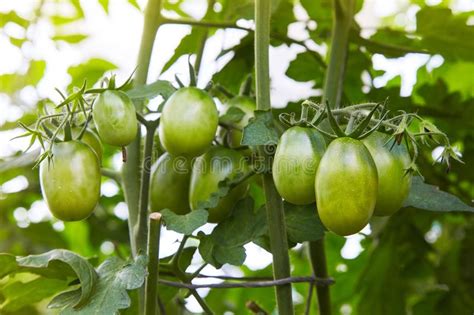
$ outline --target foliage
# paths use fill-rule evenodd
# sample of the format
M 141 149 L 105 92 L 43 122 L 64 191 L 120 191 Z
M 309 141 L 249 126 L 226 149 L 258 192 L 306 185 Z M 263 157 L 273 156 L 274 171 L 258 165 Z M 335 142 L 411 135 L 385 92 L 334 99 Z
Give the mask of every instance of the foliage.
M 424 179 L 415 176 L 410 195 L 403 209 L 390 218 L 372 218 L 370 235 L 361 235 L 361 253 L 350 259 L 340 255 L 347 241 L 325 231 L 314 211 L 314 205 L 304 206 L 284 204 L 293 275 L 308 275 L 312 272 L 303 246 L 296 244 L 318 240 L 325 234 L 329 273 L 338 283 L 331 287 L 333 313 L 350 310 L 354 314 L 380 313 L 387 314 L 468 314 L 474 309 L 472 264 L 474 249 L 474 225 L 472 201 L 474 197 L 474 172 L 470 171 L 474 160 L 474 69 L 472 12 L 455 12 L 448 1 L 432 6 L 413 0 L 398 12 L 384 17 L 368 36 L 359 18 L 351 27 L 343 100 L 344 104 L 388 101 L 386 108 L 394 112 L 414 112 L 425 118 L 424 125 L 415 122 L 410 131 L 416 132 L 433 124 L 449 136 L 452 147 L 461 152 L 465 164 L 453 162 L 448 173 L 439 163 L 433 163 L 432 151 L 441 141 L 435 137 L 420 144 L 417 166 Z M 146 259 L 141 255 L 134 261 L 118 258 L 131 256 L 127 224 L 116 212 L 124 198 L 119 182 L 109 178 L 102 181 L 119 189 L 116 194 L 103 196 L 94 214 L 83 222 L 63 224 L 47 216 L 36 219 L 35 210 L 42 206 L 37 170 L 31 169 L 40 152 L 34 149 L 26 154 L 15 152 L 0 159 L 0 251 L 12 254 L 0 254 L 0 312 L 7 314 L 43 314 L 48 300 L 50 307 L 61 308 L 64 314 L 99 312 L 106 315 L 130 307 L 136 289 L 142 285 L 146 274 Z M 253 271 L 244 264 L 247 254 L 247 244 L 253 243 L 269 250 L 266 219 L 262 201 L 265 192 L 258 184 L 252 182 L 249 197 L 236 204 L 230 216 L 211 230 L 200 230 L 208 214 L 202 209 L 181 217 L 166 210 L 162 212 L 166 228 L 186 235 L 191 238 L 178 255 L 178 273 L 173 267 L 173 257 L 159 261 L 164 279 L 186 282 L 191 281 L 194 263 L 199 257 L 216 268 L 228 264 L 238 266 L 238 273 L 247 277 L 271 277 L 271 267 Z M 318 102 L 327 69 L 325 47 L 330 47 L 332 1 L 299 1 L 275 0 L 273 5 L 271 46 L 278 49 L 299 49 L 284 74 L 285 78 L 311 86 L 311 101 Z M 46 10 L 45 6 L 60 6 L 56 1 L 40 1 L 28 18 L 14 11 L 0 13 L 0 28 L 12 23 L 23 31 L 13 36 L 6 32 L 5 38 L 15 47 L 22 48 L 32 44 L 30 33 L 41 19 L 52 25 L 50 39 L 57 44 L 75 48 L 86 43 L 90 35 L 75 31 L 74 25 L 85 20 L 87 15 L 80 1 L 68 0 L 63 5 L 68 7 L 68 16 L 61 10 Z M 21 58 L 25 66 L 17 72 L 0 75 L 1 94 L 11 106 L 20 109 L 21 115 L 15 123 L 0 119 L 0 137 L 18 131 L 18 121 L 30 127 L 52 100 L 38 98 L 34 106 L 24 105 L 20 95 L 29 89 L 46 84 L 48 64 L 39 58 L 24 54 Z M 218 0 L 218 6 L 209 7 L 203 17 L 204 25 L 195 26 L 176 48 L 161 71 L 167 73 L 184 55 L 199 55 L 202 39 L 216 35 L 216 28 L 207 25 L 223 23 L 232 29 L 253 18 L 253 1 Z M 216 59 L 223 64 L 212 76 L 211 93 L 222 101 L 239 91 L 240 85 L 254 69 L 253 32 L 247 32 L 235 46 L 223 48 Z M 245 304 L 251 300 L 270 313 L 276 308 L 272 288 L 242 289 L 212 290 L 204 299 L 217 314 L 230 311 L 240 314 L 246 311 Z M 300 115 L 302 99 L 289 90 L 295 101 L 287 104 L 273 98 L 273 118 L 266 112 L 257 112 L 256 117 L 245 129 L 243 143 L 249 145 L 277 143 L 281 127 L 277 119 L 281 113 Z M 114 62 L 94 57 L 71 66 L 64 74 L 72 79 L 59 88 L 71 94 L 87 80 L 85 89 L 100 87 L 99 80 L 119 67 Z M 400 62 L 415 52 L 427 57 L 416 71 L 416 80 L 410 92 L 401 95 L 401 89 L 408 85 L 405 77 L 395 76 L 385 84 L 378 83 L 386 73 L 374 67 L 374 60 L 382 56 L 393 62 Z M 152 107 L 152 100 L 169 97 L 179 84 L 159 79 L 147 85 L 127 88 L 126 92 L 133 101 L 146 103 L 145 115 L 162 110 Z M 159 296 L 171 315 L 183 309 L 189 290 L 159 285 Z M 185 1 L 163 1 L 166 16 L 192 19 Z M 304 313 L 308 292 L 308 284 L 295 284 L 296 314 Z M 3 192 L 3 184 L 20 176 L 26 178 L 28 187 L 13 193 Z M 103 168 L 114 169 L 115 149 L 105 146 Z M 233 183 L 228 179 L 203 208 L 212 207 Z M 221 117 L 221 123 L 230 123 L 240 120 L 242 113 L 234 110 Z M 305 31 L 303 40 L 290 38 L 290 29 L 296 25 Z M 96 9 L 108 14 L 112 1 L 99 0 Z M 129 11 L 142 10 L 137 2 L 129 0 Z M 317 303 L 314 295 L 310 314 L 316 314 Z M 112 253 L 103 250 L 104 244 L 114 245 Z M 157 145 L 154 149 L 154 159 L 161 150 Z M 408 21 L 400 24 L 400 15 Z M 304 10 L 304 16 L 294 14 Z

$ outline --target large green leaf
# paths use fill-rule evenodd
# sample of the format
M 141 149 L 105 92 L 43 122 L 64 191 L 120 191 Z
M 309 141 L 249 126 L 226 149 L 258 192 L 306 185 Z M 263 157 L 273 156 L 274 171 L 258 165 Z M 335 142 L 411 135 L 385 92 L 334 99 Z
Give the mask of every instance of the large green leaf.
M 165 99 L 169 98 L 177 89 L 168 81 L 160 80 L 155 81 L 155 82 L 145 85 L 138 86 L 126 92 L 128 96 L 132 99 L 141 100 L 145 99 L 148 100 L 152 99 L 160 95 Z
M 312 204 L 303 206 L 294 205 L 286 202 L 284 202 L 286 229 L 289 241 L 291 242 L 300 243 L 307 241 L 315 241 L 324 237 L 325 229 L 320 220 L 317 214 L 316 205 Z
M 413 178 L 412 185 L 408 198 L 404 203 L 404 207 L 412 207 L 425 210 L 446 212 L 457 211 L 474 212 L 474 207 L 467 205 L 456 196 L 440 190 L 438 187 L 424 183 L 422 179 L 418 176 Z
M 183 234 L 188 235 L 192 234 L 192 232 L 206 223 L 207 223 L 208 211 L 201 209 L 195 210 L 188 213 L 189 214 L 181 215 L 176 214 L 168 209 L 163 209 L 161 213 L 167 229 Z
M 124 261 L 116 257 L 111 257 L 99 266 L 97 270 L 98 280 L 93 292 L 87 304 L 81 307 L 75 307 L 76 302 L 80 296 L 79 290 L 69 291 L 56 296 L 50 304 L 50 307 L 58 308 L 62 308 L 61 314 L 115 314 L 120 310 L 130 307 L 131 301 L 126 290 L 133 290 L 142 286 L 147 273 L 146 270 L 146 264 L 147 260 L 145 256 L 138 256 L 134 262 Z
M 99 79 L 103 77 L 104 73 L 111 70 L 117 69 L 116 65 L 106 60 L 97 58 L 92 58 L 83 63 L 76 66 L 73 66 L 68 69 L 68 73 L 71 75 L 72 79 L 71 83 L 69 84 L 69 88 L 75 87 L 79 87 L 83 85 L 84 81 L 87 81 L 87 85 L 90 87 L 94 85 Z
M 242 141 L 242 144 L 251 146 L 260 145 L 273 145 L 277 144 L 279 137 L 274 125 L 273 117 L 270 111 L 264 111 L 258 110 L 254 112 L 255 118 L 250 119 L 249 123 L 244 129 Z

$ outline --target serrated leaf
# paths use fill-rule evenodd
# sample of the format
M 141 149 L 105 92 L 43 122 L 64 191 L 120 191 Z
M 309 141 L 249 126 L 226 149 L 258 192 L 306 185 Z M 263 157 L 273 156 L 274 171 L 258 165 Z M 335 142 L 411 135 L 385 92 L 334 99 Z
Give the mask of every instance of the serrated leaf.
M 264 234 L 266 230 L 266 215 L 265 210 L 263 207 L 254 212 L 254 203 L 251 197 L 247 197 L 247 198 L 240 200 L 235 206 L 230 216 L 223 221 L 212 231 L 211 236 L 214 242 L 219 245 L 229 247 L 244 245 Z
M 94 290 L 93 294 L 87 304 L 80 308 L 75 308 L 70 304 L 60 312 L 64 315 L 73 314 L 116 314 L 120 309 L 124 309 L 129 307 L 131 303 L 127 290 L 133 290 L 142 286 L 144 282 L 147 273 L 146 268 L 147 260 L 145 256 L 138 256 L 134 262 L 130 262 L 124 261 L 116 257 L 112 257 L 108 259 L 98 267 L 97 272 L 99 276 L 97 283 Z M 74 302 L 74 296 L 80 295 L 78 291 L 72 291 L 75 293 L 67 293 L 67 296 L 62 300 L 69 299 Z M 57 302 L 55 305 L 61 304 Z
M 201 241 L 199 247 L 199 251 L 204 260 L 217 268 L 227 263 L 238 266 L 242 265 L 246 257 L 244 245 L 264 235 L 266 231 L 265 216 L 265 211 L 261 208 L 254 212 L 253 200 L 249 197 L 239 201 L 233 209 L 232 214 L 219 224 L 217 226 L 210 235 L 199 235 Z
M 187 214 L 183 215 L 178 215 L 168 209 L 163 209 L 161 213 L 167 229 L 180 233 L 187 235 L 191 235 L 194 230 L 207 223 L 208 211 L 201 209 L 196 210 L 192 211 Z
M 457 197 L 441 190 L 438 187 L 424 183 L 422 179 L 418 176 L 413 177 L 411 189 L 408 197 L 403 204 L 404 207 L 412 207 L 424 210 L 446 212 L 458 211 L 467 212 L 474 212 L 474 207 L 466 204 Z
M 260 145 L 268 145 L 277 144 L 279 137 L 274 125 L 273 117 L 270 111 L 266 111 L 256 110 L 254 113 L 255 117 L 250 120 L 248 125 L 244 129 L 242 140 L 242 144 L 251 146 Z
M 81 284 L 80 297 L 74 306 L 79 306 L 84 304 L 90 297 L 97 279 L 97 275 L 94 269 L 87 260 L 76 254 L 67 250 L 58 249 L 39 255 L 34 255 L 17 258 L 17 262 L 19 267 L 27 268 L 28 271 L 34 272 L 34 269 L 41 269 L 50 267 L 50 262 L 53 268 L 59 268 L 64 266 L 57 266 L 57 261 L 66 264 L 72 269 L 77 276 Z
M 316 208 L 315 204 L 300 206 L 291 204 L 287 202 L 284 202 L 285 215 L 286 229 L 288 238 L 291 242 L 300 243 L 307 241 L 315 241 L 324 237 L 325 230 L 317 214 Z
M 132 99 L 138 99 L 136 100 L 145 99 L 149 100 L 161 95 L 165 100 L 168 98 L 177 90 L 169 81 L 162 80 L 158 80 L 150 84 L 135 87 L 125 93 Z

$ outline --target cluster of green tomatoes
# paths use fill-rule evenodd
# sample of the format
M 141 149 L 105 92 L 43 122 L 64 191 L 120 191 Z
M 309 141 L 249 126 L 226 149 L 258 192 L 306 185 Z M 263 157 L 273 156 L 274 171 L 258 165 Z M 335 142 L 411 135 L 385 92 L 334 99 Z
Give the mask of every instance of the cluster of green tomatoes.
M 316 201 L 318 215 L 326 228 L 337 234 L 345 236 L 357 233 L 367 225 L 372 215 L 383 216 L 390 215 L 400 209 L 409 192 L 411 184 L 411 175 L 406 172 L 411 162 L 410 156 L 405 144 L 397 144 L 385 133 L 375 132 L 361 140 L 348 137 L 341 137 L 334 140 L 326 147 L 325 138 L 314 128 L 295 126 L 288 129 L 280 138 L 273 164 L 273 176 L 276 187 L 280 195 L 289 202 L 299 205 L 311 204 Z
M 150 210 L 155 211 L 169 209 L 178 214 L 185 214 L 202 206 L 218 188 L 219 182 L 250 172 L 251 168 L 242 150 L 233 149 L 239 147 L 242 134 L 241 130 L 252 116 L 255 109 L 255 103 L 250 97 L 236 96 L 224 105 L 225 108 L 238 107 L 244 114 L 233 130 L 218 130 L 219 116 L 216 104 L 212 98 L 206 91 L 193 87 L 183 87 L 172 94 L 165 102 L 160 119 L 159 138 L 162 146 L 167 152 L 160 156 L 151 169 L 150 194 Z M 51 149 L 51 158 L 43 160 L 40 165 L 40 177 L 42 192 L 52 214 L 59 219 L 66 221 L 73 221 L 85 219 L 93 212 L 99 200 L 100 194 L 102 143 L 123 148 L 132 142 L 137 134 L 138 123 L 134 105 L 124 92 L 112 89 L 101 92 L 95 99 L 92 105 L 92 118 L 99 138 L 88 128 L 66 141 L 54 143 Z M 208 221 L 214 223 L 222 221 L 228 214 L 236 202 L 247 193 L 249 183 L 245 181 L 232 188 L 228 194 L 219 200 L 217 206 L 209 209 Z M 222 138 L 226 145 L 215 144 L 216 132 Z
M 327 229 L 342 236 L 356 233 L 366 226 L 373 215 L 385 216 L 390 215 L 400 209 L 410 190 L 411 176 L 407 171 L 411 162 L 407 147 L 386 134 L 376 131 L 361 139 L 357 137 L 341 136 L 329 142 L 318 128 L 297 125 L 289 128 L 280 137 L 272 165 L 273 178 L 279 194 L 288 202 L 298 205 L 316 204 L 317 214 Z M 224 105 L 224 112 L 237 107 L 242 115 L 232 126 L 219 127 L 219 113 L 213 98 L 204 90 L 193 87 L 182 87 L 174 92 L 165 102 L 160 116 L 159 139 L 166 152 L 160 156 L 151 168 L 150 189 L 150 211 L 169 209 L 182 216 L 193 210 L 207 208 L 209 213 L 208 222 L 220 223 L 229 213 L 238 200 L 244 197 L 249 187 L 248 177 L 234 185 L 213 207 L 205 207 L 206 203 L 219 188 L 220 182 L 256 171 L 252 166 L 251 149 L 241 145 L 244 128 L 254 116 L 256 105 L 251 97 L 239 95 L 229 99 Z M 40 162 L 40 177 L 43 196 L 54 216 L 65 221 L 81 220 L 88 217 L 96 207 L 100 196 L 102 143 L 123 148 L 137 138 L 138 122 L 134 105 L 127 95 L 120 90 L 106 89 L 95 98 L 92 105 L 92 118 L 99 137 L 87 128 L 72 133 L 65 141 L 55 143 L 51 149 L 51 158 Z

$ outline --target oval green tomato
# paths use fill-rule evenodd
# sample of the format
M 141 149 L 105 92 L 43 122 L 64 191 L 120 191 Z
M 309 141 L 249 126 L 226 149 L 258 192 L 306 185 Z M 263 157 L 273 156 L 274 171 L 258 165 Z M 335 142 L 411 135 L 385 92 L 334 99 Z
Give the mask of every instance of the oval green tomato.
M 107 144 L 121 147 L 129 144 L 135 139 L 138 128 L 135 108 L 129 97 L 123 92 L 115 90 L 106 90 L 97 97 L 93 105 L 93 117 L 95 125 L 99 135 L 103 142 Z
M 99 163 L 96 155 L 91 148 L 87 145 L 78 141 L 69 141 L 56 144 L 52 148 L 53 157 L 49 164 L 47 159 L 40 164 L 40 182 L 42 194 L 48 205 L 50 210 L 55 217 L 64 221 L 75 221 L 85 219 L 92 213 L 95 208 L 100 196 L 100 191 L 101 177 Z
M 378 175 L 378 189 L 377 200 L 374 212 L 374 215 L 383 216 L 391 215 L 400 209 L 409 192 L 411 184 L 411 175 L 405 174 L 405 170 L 409 167 L 411 160 L 407 149 L 404 144 L 394 144 L 395 140 L 389 141 L 390 137 L 382 133 L 375 132 L 363 140 L 363 142 L 371 154 L 376 164 Z
M 96 134 L 91 131 L 87 130 L 83 135 L 81 139 L 82 142 L 90 146 L 96 154 L 98 158 L 99 162 L 100 165 L 101 163 L 103 153 L 103 149 L 102 144 L 99 138 Z
M 255 101 L 251 98 L 246 96 L 236 96 L 228 101 L 224 106 L 226 112 L 231 108 L 235 107 L 243 111 L 244 114 L 240 121 L 236 123 L 236 126 L 242 129 L 247 125 L 250 119 L 254 117 L 254 112 L 256 109 L 256 105 Z M 231 148 L 236 148 L 242 145 L 241 144 L 243 133 L 242 131 L 235 129 L 231 129 L 227 134 L 227 139 L 228 143 Z
M 150 207 L 152 211 L 160 211 L 167 208 L 180 215 L 188 213 L 190 211 L 189 200 L 189 188 L 191 173 L 190 161 L 183 157 L 174 157 L 166 153 L 160 157 L 152 167 L 152 171 L 150 187 Z
M 160 120 L 159 132 L 162 144 L 169 153 L 176 156 L 181 155 L 192 157 L 200 155 L 209 149 L 214 138 L 218 124 L 218 114 L 216 106 L 213 100 L 207 92 L 194 87 L 186 87 L 178 90 L 167 100 L 164 106 Z
M 320 162 L 316 176 L 315 188 L 318 214 L 323 224 L 330 230 L 342 236 L 350 235 L 358 232 L 367 225 L 373 213 L 377 196 L 377 187 L 378 183 L 376 166 L 368 150 L 361 141 L 346 137 L 332 141 Z
M 318 166 L 326 148 L 325 141 L 322 135 L 314 129 L 296 126 L 287 130 L 280 138 L 275 155 L 272 169 L 274 182 L 279 193 L 283 198 L 291 203 L 299 205 L 309 204 L 315 202 L 315 177 Z
M 192 169 L 191 181 L 189 195 L 191 210 L 199 209 L 200 203 L 208 201 L 213 193 L 218 191 L 218 184 L 227 178 L 231 178 L 239 174 L 249 172 L 249 167 L 244 157 L 240 152 L 228 148 L 220 147 L 213 147 L 203 155 L 197 158 L 194 163 Z M 221 222 L 229 213 L 238 200 L 244 197 L 248 189 L 248 182 L 241 183 L 231 190 L 225 197 L 221 198 L 218 204 L 215 208 L 209 209 L 209 214 L 208 221 L 214 223 Z

